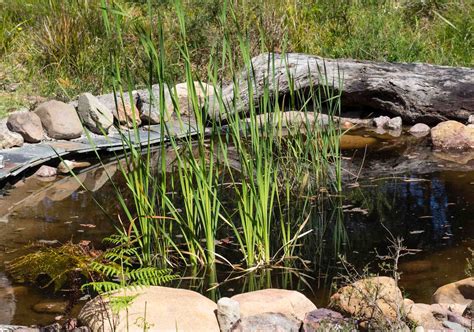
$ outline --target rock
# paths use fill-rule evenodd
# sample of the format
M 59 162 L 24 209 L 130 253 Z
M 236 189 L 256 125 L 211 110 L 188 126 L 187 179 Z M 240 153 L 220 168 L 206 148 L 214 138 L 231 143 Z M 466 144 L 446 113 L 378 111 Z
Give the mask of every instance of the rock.
M 474 298 L 474 277 L 470 277 L 453 283 L 451 283 L 443 286 L 437 289 L 432 298 L 433 303 L 454 303 L 464 305 L 469 305 Z
M 421 326 L 429 330 L 442 330 L 443 328 L 442 321 L 448 318 L 447 317 L 446 313 L 440 312 L 439 310 L 435 310 L 436 316 L 434 315 L 432 306 L 427 304 L 420 303 L 416 303 L 409 306 L 405 307 L 405 311 L 406 317 L 411 323 Z M 436 318 L 439 317 L 440 319 Z
M 97 96 L 98 101 L 106 107 L 112 111 L 114 117 L 118 124 L 126 126 L 129 128 L 132 128 L 134 123 L 138 126 L 141 124 L 139 103 L 136 102 L 137 94 L 134 90 L 132 93 L 132 101 L 128 92 L 124 92 L 123 97 L 120 96 L 120 94 L 116 95 L 113 93 Z
M 39 177 L 53 177 L 57 175 L 57 169 L 53 167 L 45 165 L 43 165 L 33 174 Z
M 306 314 L 306 313 L 317 309 L 315 305 L 306 297 L 302 294 L 296 291 L 280 289 L 266 289 L 262 290 L 239 294 L 232 297 L 232 299 L 240 303 L 240 311 L 241 317 L 246 317 L 270 312 L 275 313 L 281 313 L 290 316 L 294 316 L 302 322 Z
M 470 115 L 468 119 L 468 124 L 474 124 L 474 115 Z
M 303 324 L 303 332 L 329 331 L 340 330 L 350 330 L 351 323 L 347 320 L 339 313 L 328 309 L 322 308 L 307 313 L 304 319 Z
M 0 325 L 0 331 L 3 332 L 8 332 L 12 331 L 17 332 L 40 332 L 42 331 L 38 328 L 32 328 L 24 326 L 12 325 Z
M 422 137 L 428 135 L 430 132 L 430 127 L 427 125 L 423 123 L 418 123 L 414 125 L 409 129 L 409 133 L 416 137 Z
M 151 90 L 145 89 L 136 91 L 140 98 L 141 108 L 141 120 L 146 123 L 153 125 L 154 124 L 159 124 L 161 121 L 161 117 L 163 116 L 165 122 L 170 119 L 174 109 L 174 107 L 168 87 L 165 83 L 163 87 L 164 91 L 164 105 L 163 114 L 161 114 L 160 109 L 161 105 L 160 98 L 160 87 L 157 83 L 151 87 Z
M 6 120 L 4 121 L 0 121 L 0 149 L 8 149 L 14 147 L 19 147 L 23 145 L 24 141 L 23 137 L 19 134 L 11 131 L 8 128 L 6 124 Z
M 214 302 L 200 294 L 189 290 L 155 286 L 129 290 L 122 290 L 109 296 L 136 296 L 126 310 L 122 310 L 118 313 L 112 313 L 110 306 L 110 298 L 105 296 L 99 296 L 88 302 L 82 309 L 78 317 L 79 321 L 93 331 L 125 331 L 134 332 L 143 331 L 143 318 L 146 317 L 146 323 L 152 331 L 202 331 L 208 332 L 219 331 L 219 327 L 215 313 L 217 306 Z M 127 325 L 127 312 L 128 314 L 128 328 Z M 115 323 L 111 326 L 110 321 Z
M 424 330 L 423 326 L 417 326 L 414 331 L 415 332 L 425 332 L 425 328 Z
M 353 135 L 345 134 L 340 137 L 340 146 L 341 150 L 358 149 L 363 149 L 367 147 L 368 146 L 376 144 L 379 141 L 375 138 L 371 137 L 366 137 L 359 135 Z
M 58 173 L 66 174 L 70 173 L 70 171 L 77 168 L 82 168 L 91 166 L 90 162 L 79 162 L 67 160 L 62 160 L 59 164 L 57 168 Z
M 34 111 L 39 117 L 45 130 L 49 137 L 56 139 L 70 139 L 79 138 L 83 132 L 83 128 L 75 109 L 72 106 L 56 100 L 52 100 L 41 104 Z
M 431 137 L 434 147 L 443 150 L 466 151 L 464 150 L 474 149 L 474 128 L 470 128 L 466 126 L 459 122 L 450 120 L 450 121 L 441 122 L 438 125 L 431 129 Z
M 7 127 L 12 131 L 20 134 L 23 138 L 25 142 L 32 143 L 38 143 L 44 138 L 44 134 L 42 125 L 41 120 L 35 113 L 31 112 L 16 112 L 11 114 L 8 118 L 7 123 Z
M 463 317 L 460 315 L 455 313 L 451 313 L 449 311 L 447 315 L 448 321 L 461 325 L 461 326 L 471 328 L 471 322 L 474 324 L 470 319 Z
M 68 305 L 68 301 L 56 301 L 50 300 L 52 301 L 44 302 L 40 302 L 36 304 L 33 306 L 33 310 L 38 313 L 59 314 L 65 313 Z
M 264 332 L 268 331 L 277 332 L 299 332 L 301 327 L 301 322 L 293 317 L 280 313 L 275 313 L 267 312 L 242 318 L 238 323 L 231 331 L 240 332 Z
M 380 116 L 373 119 L 374 126 L 378 128 L 383 128 L 387 126 L 390 120 L 390 117 L 386 116 Z
M 178 84 L 173 88 L 176 95 L 179 108 L 178 109 L 179 113 L 183 115 L 193 115 L 194 113 L 193 107 L 192 103 L 190 99 L 191 97 L 188 91 L 188 85 L 186 82 Z M 205 83 L 201 83 L 197 82 L 194 82 L 194 86 L 198 100 L 198 107 L 202 108 L 205 104 L 206 99 L 214 94 L 214 90 L 212 86 Z
M 402 125 L 402 118 L 400 117 L 395 117 L 391 119 L 390 119 L 387 124 L 388 129 L 394 130 L 398 130 L 401 129 Z
M 357 318 L 369 321 L 373 319 L 377 322 L 384 322 L 388 320 L 392 322 L 399 320 L 400 309 L 403 305 L 403 298 L 400 289 L 397 287 L 394 279 L 387 277 L 374 277 L 360 280 L 350 285 L 340 288 L 338 292 L 331 296 L 331 303 L 333 307 L 344 314 Z
M 222 297 L 217 303 L 217 318 L 219 323 L 220 331 L 223 332 L 227 332 L 231 331 L 234 326 L 240 319 L 240 309 L 239 302 L 226 297 Z
M 447 328 L 451 331 L 460 332 L 469 332 L 469 330 L 464 328 L 464 327 L 457 323 L 452 322 L 448 321 L 444 321 L 442 325 Z
M 113 120 L 114 118 L 111 110 L 104 105 L 95 97 L 89 93 L 84 93 L 79 96 L 78 101 L 78 106 L 77 108 L 79 117 L 87 128 L 92 132 L 97 134 L 101 134 L 108 133 L 109 128 L 113 125 Z

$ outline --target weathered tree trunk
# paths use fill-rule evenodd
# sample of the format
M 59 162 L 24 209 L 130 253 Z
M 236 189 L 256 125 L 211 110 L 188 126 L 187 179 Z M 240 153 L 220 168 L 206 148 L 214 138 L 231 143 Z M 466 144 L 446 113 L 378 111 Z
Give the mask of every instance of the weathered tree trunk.
M 264 92 L 264 85 L 268 84 L 272 96 L 280 98 L 290 92 L 291 80 L 296 90 L 302 90 L 328 83 L 333 89 L 338 90 L 342 78 L 342 109 L 359 108 L 400 116 L 408 123 L 421 122 L 432 124 L 449 119 L 464 121 L 474 112 L 474 68 L 438 66 L 425 64 L 383 63 L 342 59 L 326 59 L 315 56 L 291 53 L 285 56 L 270 53 L 260 55 L 252 59 L 252 66 L 253 102 L 258 103 Z M 244 70 L 238 81 L 238 93 L 234 93 L 234 85 L 223 88 L 223 99 L 230 112 L 246 113 L 249 108 L 248 72 Z M 215 119 L 221 117 L 215 108 L 210 115 Z M 211 105 L 217 101 L 211 100 Z M 237 94 L 240 98 L 233 98 Z

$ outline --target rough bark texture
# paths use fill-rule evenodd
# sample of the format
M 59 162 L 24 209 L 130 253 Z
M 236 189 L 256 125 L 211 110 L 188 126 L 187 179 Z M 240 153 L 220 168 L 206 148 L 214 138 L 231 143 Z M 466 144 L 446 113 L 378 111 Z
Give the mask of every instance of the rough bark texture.
M 315 56 L 294 53 L 284 56 L 277 54 L 262 54 L 252 59 L 252 77 L 254 96 L 254 102 L 258 103 L 264 92 L 264 87 L 267 81 L 272 95 L 279 98 L 289 93 L 291 78 L 297 91 L 329 82 L 334 89 L 338 89 L 342 77 L 342 108 L 362 108 L 391 114 L 395 116 L 401 116 L 406 123 L 422 122 L 432 124 L 449 119 L 459 120 L 465 122 L 474 111 L 474 68 L 459 68 L 424 64 L 388 63 L 381 63 L 343 59 L 325 59 Z M 240 98 L 234 99 L 234 85 L 223 88 L 223 100 L 233 112 L 245 113 L 249 108 L 248 72 L 244 71 L 240 76 L 238 89 Z M 218 118 L 217 108 L 211 109 L 211 117 Z M 274 79 L 269 78 L 268 72 L 275 74 Z M 210 99 L 210 105 L 217 101 Z M 323 76 L 327 77 L 321 83 Z

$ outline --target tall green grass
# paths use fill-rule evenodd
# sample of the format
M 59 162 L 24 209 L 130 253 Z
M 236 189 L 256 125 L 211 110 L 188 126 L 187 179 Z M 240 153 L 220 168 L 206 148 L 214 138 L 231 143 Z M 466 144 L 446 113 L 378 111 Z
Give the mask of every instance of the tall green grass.
M 121 130 L 125 156 L 119 167 L 127 187 L 116 187 L 117 197 L 126 217 L 127 228 L 118 228 L 118 232 L 135 239 L 140 262 L 146 266 L 192 265 L 212 265 L 218 262 L 254 269 L 294 261 L 301 251 L 302 238 L 315 231 L 309 221 L 315 203 L 331 194 L 341 192 L 341 169 L 339 147 L 340 129 L 334 118 L 340 111 L 340 94 L 342 81 L 326 82 L 324 67 L 318 74 L 322 86 L 303 92 L 292 89 L 288 100 L 283 102 L 274 96 L 272 89 L 277 86 L 275 57 L 270 56 L 268 63 L 268 78 L 259 88 L 263 89 L 262 97 L 254 102 L 255 85 L 249 39 L 244 34 L 239 37 L 239 56 L 244 59 L 245 82 L 250 102 L 246 120 L 233 111 L 241 95 L 238 87 L 240 68 L 234 67 L 236 51 L 226 39 L 215 45 L 214 55 L 209 60 L 206 82 L 213 95 L 199 98 L 195 85 L 203 87 L 192 64 L 182 3 L 176 0 L 175 9 L 181 33 L 177 43 L 183 60 L 190 105 L 193 112 L 192 120 L 179 116 L 180 104 L 175 90 L 165 83 L 164 67 L 167 62 L 164 47 L 166 36 L 159 20 L 156 31 L 141 24 L 140 44 L 148 58 L 148 91 L 152 92 L 151 81 L 159 84 L 159 107 L 161 114 L 160 124 L 162 139 L 159 150 L 153 154 L 151 144 L 137 145 L 139 130 L 136 122 L 130 130 Z M 103 0 L 102 12 L 109 37 L 117 39 L 117 46 L 112 49 L 110 55 L 111 78 L 120 104 L 122 95 L 134 88 L 135 81 L 131 68 L 121 65 L 119 53 L 123 51 L 121 17 L 127 15 L 118 7 Z M 176 112 L 177 121 L 184 130 L 191 125 L 194 135 L 178 139 L 165 120 L 165 93 L 170 93 Z M 234 88 L 233 104 L 223 103 L 221 68 L 227 68 L 233 75 Z M 222 29 L 229 25 L 228 18 L 236 25 L 237 16 L 230 2 L 226 2 L 221 14 Z M 222 249 L 216 245 L 220 237 L 229 237 L 235 239 L 237 254 L 230 248 Z M 285 109 L 300 111 L 301 119 L 291 124 L 285 119 Z M 226 123 L 207 119 L 211 108 L 217 110 Z M 328 116 L 327 124 L 320 121 L 323 110 Z M 173 164 L 166 159 L 171 151 L 174 157 Z M 261 44 L 264 51 L 265 36 L 261 35 Z M 150 22 L 153 9 L 149 0 Z

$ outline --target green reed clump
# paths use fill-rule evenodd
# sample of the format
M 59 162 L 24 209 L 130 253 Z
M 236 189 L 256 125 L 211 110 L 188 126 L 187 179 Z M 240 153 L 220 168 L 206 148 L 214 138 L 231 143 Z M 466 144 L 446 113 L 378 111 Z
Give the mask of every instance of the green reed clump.
M 155 158 L 150 144 L 138 145 L 140 130 L 135 122 L 130 130 L 120 130 L 125 156 L 119 164 L 126 188 L 116 187 L 118 200 L 126 217 L 128 235 L 136 239 L 136 254 L 144 266 L 177 264 L 177 257 L 182 263 L 191 265 L 210 264 L 227 259 L 228 251 L 216 247 L 220 235 L 228 236 L 230 231 L 237 242 L 240 258 L 248 268 L 262 267 L 297 257 L 301 239 L 312 231 L 307 225 L 311 211 L 310 205 L 324 193 L 341 191 L 340 179 L 339 128 L 334 117 L 340 113 L 340 82 L 326 82 L 323 67 L 319 74 L 322 85 L 304 93 L 291 88 L 289 101 L 282 104 L 273 88 L 277 89 L 275 58 L 270 56 L 268 62 L 268 77 L 258 85 L 262 92 L 259 100 L 254 100 L 256 83 L 253 72 L 249 39 L 243 35 L 239 37 L 239 52 L 244 61 L 244 75 L 239 77 L 239 70 L 233 67 L 235 51 L 227 39 L 222 41 L 209 60 L 207 81 L 211 85 L 204 85 L 196 76 L 187 44 L 188 36 L 181 2 L 176 0 L 175 7 L 181 33 L 180 40 L 176 41 L 183 60 L 188 94 L 187 101 L 192 113 L 191 119 L 180 115 L 181 102 L 173 88 L 165 84 L 164 70 L 166 59 L 164 31 L 159 23 L 156 31 L 150 29 L 151 25 L 141 25 L 140 43 L 148 60 L 148 92 L 152 92 L 151 82 L 159 83 L 159 94 L 155 105 L 160 111 L 161 145 L 157 152 L 160 158 Z M 131 68 L 121 64 L 119 53 L 123 51 L 121 17 L 124 13 L 118 7 L 104 3 L 102 9 L 107 33 L 117 40 L 118 45 L 111 50 L 110 59 L 113 85 L 117 95 L 117 104 L 123 103 L 124 90 L 133 91 L 135 80 Z M 233 75 L 234 88 L 232 102 L 223 99 L 221 68 L 228 68 Z M 234 110 L 240 98 L 239 83 L 243 77 L 250 103 L 244 119 Z M 165 121 L 165 96 L 169 92 L 175 111 L 175 125 Z M 237 17 L 232 6 L 226 2 L 221 17 L 222 30 L 226 28 L 228 16 L 236 23 Z M 300 111 L 301 118 L 294 127 L 287 119 L 286 109 Z M 191 129 L 194 134 L 180 139 L 176 138 L 173 128 L 176 124 L 183 129 Z M 211 111 L 226 123 L 215 120 L 210 122 L 207 116 Z M 293 205 L 301 207 L 300 214 L 290 214 Z M 170 150 L 175 157 L 172 164 L 166 158 Z M 140 110 L 132 104 L 132 110 L 138 117 Z M 327 118 L 326 123 L 319 122 L 321 117 Z M 125 234 L 123 229 L 118 228 L 119 234 Z M 197 91 L 206 86 L 208 91 Z M 126 200 L 126 191 L 132 199 Z M 135 97 L 129 92 L 129 100 Z M 150 14 L 153 7 L 149 1 Z

